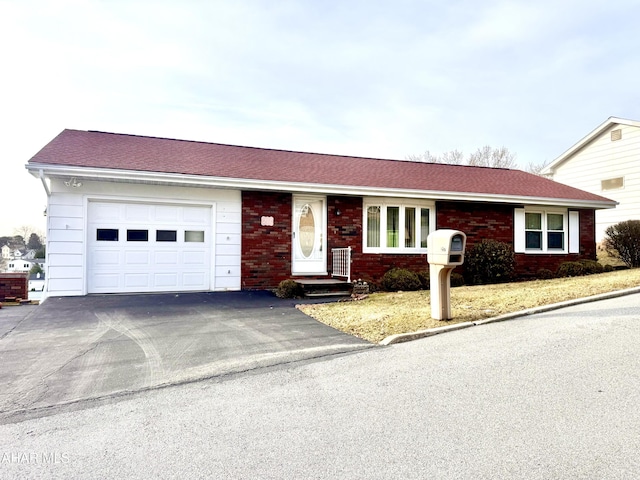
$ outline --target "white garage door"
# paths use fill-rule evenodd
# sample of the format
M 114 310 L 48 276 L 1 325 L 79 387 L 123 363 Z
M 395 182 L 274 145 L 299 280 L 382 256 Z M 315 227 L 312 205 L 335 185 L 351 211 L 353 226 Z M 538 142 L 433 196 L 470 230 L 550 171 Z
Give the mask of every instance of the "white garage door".
M 97 293 L 184 291 L 210 290 L 212 222 L 212 206 L 187 206 L 133 203 L 88 202 L 88 293 Z

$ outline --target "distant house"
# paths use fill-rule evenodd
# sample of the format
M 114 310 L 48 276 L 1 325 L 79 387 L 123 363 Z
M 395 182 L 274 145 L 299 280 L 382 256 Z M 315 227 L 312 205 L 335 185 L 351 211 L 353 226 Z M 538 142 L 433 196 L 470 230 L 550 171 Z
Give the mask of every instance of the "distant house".
M 614 209 L 600 210 L 596 211 L 596 242 L 603 239 L 606 228 L 622 221 L 633 219 L 640 219 L 640 121 L 628 120 L 614 117 L 610 117 L 553 161 L 542 173 L 555 181 L 610 198 L 618 202 L 618 206 Z
M 7 272 L 29 272 L 32 266 L 31 262 L 27 260 L 23 260 L 20 258 L 14 258 L 9 261 L 7 267 Z
M 36 274 L 30 274 L 28 282 L 28 291 L 35 291 L 39 292 L 44 291 L 45 283 L 45 273 L 38 273 Z
M 465 231 L 469 248 L 483 239 L 496 239 L 514 246 L 518 276 L 533 276 L 541 268 L 555 270 L 562 261 L 595 258 L 595 210 L 616 206 L 612 200 L 518 170 L 438 164 L 308 153 L 88 131 L 64 130 L 31 159 L 26 168 L 41 181 L 47 194 L 47 283 L 45 295 L 84 295 L 92 293 L 186 291 L 216 291 L 272 288 L 285 278 L 324 278 L 343 269 L 332 261 L 347 254 L 352 277 L 376 281 L 392 266 L 426 271 L 427 236 L 436 229 L 451 228 Z
M 8 261 L 7 268 L 7 272 L 28 272 L 35 266 L 33 265 L 38 265 L 44 270 L 46 263 L 44 259 L 31 259 L 19 258 L 15 258 Z
M 4 259 L 11 259 L 12 257 L 12 250 L 10 246 L 8 245 L 3 245 L 1 248 L 1 257 Z
M 29 249 L 25 251 L 22 256 L 23 259 L 34 259 L 36 256 L 37 251 L 33 249 Z

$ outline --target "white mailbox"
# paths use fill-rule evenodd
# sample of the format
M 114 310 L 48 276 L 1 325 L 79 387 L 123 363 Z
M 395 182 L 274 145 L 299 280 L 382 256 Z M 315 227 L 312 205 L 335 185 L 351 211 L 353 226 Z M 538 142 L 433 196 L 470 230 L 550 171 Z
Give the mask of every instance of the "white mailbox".
M 461 231 L 446 229 L 436 230 L 427 237 L 427 242 L 428 252 L 427 259 L 430 264 L 435 264 L 439 265 L 452 266 L 462 265 L 464 261 L 464 257 L 466 242 L 466 235 Z
M 446 320 L 451 319 L 450 294 L 450 279 L 452 270 L 457 266 L 463 264 L 466 244 L 466 235 L 460 231 L 447 229 L 433 231 L 427 238 L 427 244 L 428 250 L 427 259 L 430 265 L 431 314 L 433 319 Z

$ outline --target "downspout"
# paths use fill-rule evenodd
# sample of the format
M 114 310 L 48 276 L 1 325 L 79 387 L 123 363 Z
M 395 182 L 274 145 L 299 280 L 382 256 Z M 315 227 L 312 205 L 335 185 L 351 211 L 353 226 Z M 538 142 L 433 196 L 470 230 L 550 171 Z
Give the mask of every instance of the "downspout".
M 49 264 L 48 260 L 49 254 L 48 236 L 49 228 L 49 218 L 47 214 L 46 224 L 47 239 L 45 239 L 45 246 L 46 250 L 45 257 L 45 283 L 44 287 L 42 291 L 42 301 L 44 302 L 48 296 L 49 269 Z M 49 186 L 46 181 L 43 170 L 39 168 L 39 177 L 43 185 L 45 191 L 48 198 L 51 196 L 51 192 Z M 47 199 L 47 208 L 48 210 L 49 205 Z M 48 213 L 45 209 L 45 215 Z
M 49 187 L 46 182 L 43 171 L 42 169 L 39 169 L 39 177 L 42 183 L 44 188 L 48 198 L 49 197 L 51 196 L 51 192 Z

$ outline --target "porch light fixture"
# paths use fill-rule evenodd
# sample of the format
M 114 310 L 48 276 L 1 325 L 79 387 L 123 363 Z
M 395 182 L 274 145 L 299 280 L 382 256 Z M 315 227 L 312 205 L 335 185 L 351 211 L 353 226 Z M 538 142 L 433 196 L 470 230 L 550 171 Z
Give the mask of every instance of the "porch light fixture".
M 341 216 L 342 213 L 340 209 L 338 207 L 335 212 L 336 216 Z
M 78 188 L 82 186 L 82 182 L 78 182 L 76 178 L 77 177 L 73 177 L 69 180 L 64 182 L 66 186 L 70 186 L 74 188 Z

